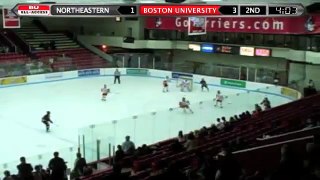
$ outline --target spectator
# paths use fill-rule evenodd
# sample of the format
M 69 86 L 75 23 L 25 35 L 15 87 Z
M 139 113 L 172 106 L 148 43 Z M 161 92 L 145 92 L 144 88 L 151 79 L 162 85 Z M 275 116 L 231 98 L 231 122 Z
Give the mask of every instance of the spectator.
M 212 124 L 210 128 L 210 133 L 211 135 L 219 131 L 219 130 L 215 124 Z
M 271 107 L 271 105 L 269 100 L 266 96 L 260 104 L 264 106 L 264 110 L 270 109 Z
M 262 112 L 262 108 L 257 104 L 255 104 L 255 111 L 259 112 L 258 113 Z
M 122 148 L 125 154 L 133 154 L 135 150 L 135 144 L 130 140 L 130 136 L 126 136 L 125 138 L 125 142 L 122 144 Z
M 307 119 L 305 125 L 304 129 L 303 127 L 304 130 L 312 128 L 316 126 L 314 121 L 312 120 L 314 119 L 308 118 Z
M 179 170 L 179 167 L 177 162 L 174 161 L 172 162 L 168 165 L 167 173 L 166 171 L 165 176 L 163 179 L 172 180 L 187 180 L 186 176 Z
M 234 115 L 234 118 L 236 121 L 243 120 L 239 118 L 238 115 Z
M 191 168 L 187 173 L 188 180 L 206 180 L 204 171 L 205 169 L 204 157 L 202 153 L 197 152 L 195 157 L 192 160 L 191 164 Z
M 230 117 L 229 119 L 229 123 L 230 122 L 232 123 L 236 121 L 234 117 Z
M 247 119 L 251 118 L 251 115 L 249 111 L 247 111 L 245 112 L 246 116 L 246 120 Z
M 83 176 L 88 176 L 92 174 L 93 173 L 93 169 L 92 166 L 85 166 L 84 169 L 83 173 L 84 172 Z
M 18 175 L 21 180 L 33 180 L 33 173 L 32 175 L 33 167 L 30 165 L 32 164 L 26 163 L 26 161 L 25 157 L 21 157 L 20 160 L 21 163 L 17 166 L 18 171 Z
M 197 147 L 197 142 L 193 133 L 194 132 L 190 132 L 187 137 L 187 141 L 186 141 L 185 145 L 184 145 L 187 151 L 191 150 Z
M 116 150 L 114 159 L 115 163 L 117 163 L 124 158 L 125 154 L 123 150 L 121 145 L 118 145 L 117 148 L 117 152 Z
M 280 164 L 276 171 L 271 176 L 270 180 L 300 180 L 302 173 L 302 163 L 293 152 L 291 148 L 287 145 L 283 145 L 281 148 L 281 157 Z
M 114 83 L 115 85 L 117 80 L 119 85 L 120 83 L 120 79 L 121 73 L 117 68 L 114 73 Z
M 135 150 L 134 155 L 136 157 L 138 157 L 143 155 L 142 149 L 143 148 L 139 147 Z
M 178 136 L 178 141 L 181 143 L 185 142 L 186 140 L 183 134 L 183 131 L 179 131 Z
M 81 155 L 81 153 L 77 153 L 76 157 L 77 155 L 77 157 L 75 161 L 74 168 L 72 171 L 73 176 L 75 177 L 79 177 L 83 175 L 84 166 L 85 168 L 87 165 L 85 158 L 84 159 Z
M 111 176 L 106 176 L 106 177 L 102 179 L 104 180 L 124 180 L 128 179 L 125 175 L 121 173 L 122 169 L 122 168 L 119 164 L 115 164 L 113 167 L 113 170 L 111 174 L 109 175 Z
M 306 146 L 306 157 L 304 159 L 304 167 L 305 171 L 307 174 L 314 173 L 313 171 L 315 170 L 316 166 L 320 164 L 320 155 L 319 157 L 320 150 L 320 146 L 317 144 L 312 143 L 308 143 Z
M 34 180 L 47 180 L 49 176 L 44 170 L 43 170 L 41 165 L 36 165 L 35 168 L 35 172 L 33 174 Z
M 5 170 L 7 171 L 4 171 L 5 178 L 4 176 L 3 180 L 14 180 L 14 179 L 11 175 L 9 171 Z
M 308 83 L 308 88 L 314 89 L 315 88 L 315 84 L 314 84 L 313 80 L 310 79 Z
M 221 122 L 220 118 L 217 118 L 217 122 L 218 122 L 217 126 L 218 130 L 220 130 L 224 129 L 225 125 L 223 122 Z
M 58 152 L 54 152 L 54 158 L 53 158 L 49 161 L 49 165 L 48 166 L 51 171 L 51 174 L 50 179 L 53 180 L 64 180 L 66 175 L 66 171 L 67 167 L 65 163 L 64 159 L 60 158 Z
M 217 160 L 218 158 L 218 169 L 216 173 L 216 177 L 215 180 L 238 180 L 241 175 L 241 168 L 239 164 L 233 156 L 227 144 L 223 145 L 221 151 L 218 155 Z
M 171 145 L 171 149 L 174 153 L 178 153 L 184 150 L 183 146 L 181 144 L 178 140 L 175 140 Z
M 207 136 L 208 135 L 208 131 L 207 127 L 203 126 L 200 130 L 200 132 L 203 136 Z
M 143 155 L 149 154 L 153 151 L 145 144 L 143 144 L 141 148 L 143 150 L 141 150 Z

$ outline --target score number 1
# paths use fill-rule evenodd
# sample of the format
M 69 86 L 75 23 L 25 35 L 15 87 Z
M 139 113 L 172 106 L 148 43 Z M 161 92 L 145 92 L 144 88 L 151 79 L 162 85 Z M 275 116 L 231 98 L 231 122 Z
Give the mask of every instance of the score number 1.
M 121 6 L 118 8 L 118 12 L 122 15 L 136 15 L 137 13 L 137 7 L 135 6 Z

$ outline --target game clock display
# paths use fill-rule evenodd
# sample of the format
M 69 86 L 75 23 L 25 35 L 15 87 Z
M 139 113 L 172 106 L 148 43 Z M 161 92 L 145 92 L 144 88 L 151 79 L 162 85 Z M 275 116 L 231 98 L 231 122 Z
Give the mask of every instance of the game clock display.
M 270 7 L 269 5 L 269 15 L 297 15 L 299 11 L 298 7 L 296 6 L 274 6 Z

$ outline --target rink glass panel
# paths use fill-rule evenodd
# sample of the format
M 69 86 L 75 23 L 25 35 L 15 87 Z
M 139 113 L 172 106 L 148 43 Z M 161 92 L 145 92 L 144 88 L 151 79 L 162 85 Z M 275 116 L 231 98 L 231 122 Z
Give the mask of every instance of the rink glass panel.
M 252 107 L 249 111 L 254 111 L 254 104 L 260 103 L 265 97 L 269 98 L 273 107 L 289 102 L 292 100 L 274 94 L 276 87 L 267 87 L 252 91 L 244 90 L 240 93 L 225 96 L 223 104 L 223 108 L 218 107 L 214 107 L 215 102 L 212 100 L 196 102 L 191 102 L 190 108 L 196 113 L 191 114 L 187 109 L 185 113 L 180 107 L 172 107 L 170 108 L 152 112 L 148 112 L 123 119 L 96 125 L 87 127 L 80 130 L 80 133 L 82 133 L 90 143 L 84 144 L 91 147 L 84 147 L 87 149 L 91 149 L 92 153 L 101 152 L 100 157 L 106 157 L 109 153 L 106 147 L 108 142 L 109 144 L 115 147 L 122 144 L 125 140 L 125 136 L 129 135 L 134 143 L 138 147 L 144 144 L 148 145 L 171 138 L 175 138 L 181 129 L 186 134 L 191 131 L 198 130 L 204 126 L 209 127 L 217 122 L 215 118 L 225 116 L 228 121 L 230 117 L 248 110 L 248 107 Z M 100 149 L 96 149 L 97 145 L 95 143 L 99 138 L 104 144 Z M 94 154 L 86 154 L 86 158 L 94 159 Z M 229 117 L 225 112 L 224 108 L 228 109 Z M 112 155 L 115 152 L 111 152 Z

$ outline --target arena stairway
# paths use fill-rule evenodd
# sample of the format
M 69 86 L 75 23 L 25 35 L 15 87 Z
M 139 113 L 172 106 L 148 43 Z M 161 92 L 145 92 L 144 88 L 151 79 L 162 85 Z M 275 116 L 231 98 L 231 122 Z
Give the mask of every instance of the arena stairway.
M 201 151 L 209 155 L 216 155 L 219 151 L 219 149 L 223 144 L 231 141 L 238 137 L 240 137 L 246 141 L 249 145 L 256 145 L 256 139 L 265 134 L 279 134 L 303 128 L 303 123 L 306 117 L 306 114 L 310 115 L 320 111 L 320 106 L 319 105 L 320 95 L 316 95 L 311 97 L 306 98 L 287 104 L 282 105 L 263 112 L 259 115 L 259 117 L 247 119 L 248 120 L 234 122 L 232 131 L 220 131 L 205 137 L 205 141 L 195 149 L 190 151 L 184 151 L 180 153 L 175 153 L 170 150 L 170 146 L 175 139 L 171 139 L 157 143 L 157 146 L 161 147 L 156 153 L 142 156 L 144 157 L 126 157 L 122 162 L 124 166 L 129 166 L 135 174 L 134 179 L 143 179 L 147 178 L 151 171 L 154 162 L 162 162 L 165 164 L 174 161 L 179 163 L 181 169 L 188 168 L 192 159 L 197 151 Z M 107 176 L 113 171 L 109 169 L 96 172 L 92 175 L 87 177 L 82 177 L 83 180 L 97 180 Z M 99 162 L 110 161 L 107 158 L 99 161 Z M 251 159 L 247 156 L 247 161 Z M 156 168 L 166 168 L 164 166 Z
M 26 41 L 29 44 L 33 51 L 35 51 L 46 50 L 42 47 L 40 47 L 41 44 L 50 43 L 50 41 L 55 41 L 56 50 L 57 49 L 63 49 L 78 48 L 81 46 L 78 44 L 63 33 L 47 33 L 43 31 L 38 27 L 31 21 L 24 21 L 22 28 L 18 29 L 15 30 L 16 34 Z

